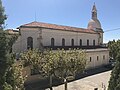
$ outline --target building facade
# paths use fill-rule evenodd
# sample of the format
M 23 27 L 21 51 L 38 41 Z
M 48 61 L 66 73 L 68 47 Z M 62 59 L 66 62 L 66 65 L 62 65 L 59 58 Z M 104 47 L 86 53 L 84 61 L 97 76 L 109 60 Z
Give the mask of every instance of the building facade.
M 51 24 L 39 22 L 33 22 L 26 24 L 22 25 L 19 27 L 18 27 L 20 35 L 17 40 L 13 46 L 13 52 L 19 53 L 28 50 L 29 48 L 34 49 L 32 48 L 37 48 L 41 50 L 45 48 L 51 48 L 54 50 L 56 50 L 58 48 L 63 48 L 66 50 L 70 48 L 78 48 L 83 49 L 85 50 L 87 54 L 87 58 L 89 63 L 87 66 L 89 68 L 91 68 L 103 65 L 108 64 L 109 60 L 109 50 L 106 48 L 102 46 L 103 42 L 103 30 L 101 26 L 100 22 L 97 17 L 97 10 L 95 4 L 93 6 L 92 13 L 92 17 L 88 24 L 88 28 L 82 28 L 67 26 L 58 25 L 54 24 Z

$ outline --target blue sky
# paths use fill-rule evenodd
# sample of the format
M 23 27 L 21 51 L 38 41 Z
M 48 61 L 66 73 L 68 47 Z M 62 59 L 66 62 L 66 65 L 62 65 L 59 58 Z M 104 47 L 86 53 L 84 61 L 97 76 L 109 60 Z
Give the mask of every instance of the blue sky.
M 35 15 L 36 17 L 36 21 L 41 22 L 43 22 L 57 24 L 71 26 L 83 28 L 87 28 L 87 25 L 89 21 L 91 18 L 91 10 L 94 3 L 95 1 L 98 12 L 98 19 L 100 20 L 102 27 L 104 31 L 113 29 L 120 28 L 120 4 L 120 0 L 2 0 L 3 4 L 3 5 L 5 8 L 5 13 L 7 14 L 8 18 L 6 21 L 6 29 L 9 28 L 16 28 L 23 24 L 29 23 L 35 21 Z M 105 32 L 104 35 L 104 42 L 108 42 L 109 40 L 118 39 L 120 38 L 120 30 L 112 30 L 114 31 Z

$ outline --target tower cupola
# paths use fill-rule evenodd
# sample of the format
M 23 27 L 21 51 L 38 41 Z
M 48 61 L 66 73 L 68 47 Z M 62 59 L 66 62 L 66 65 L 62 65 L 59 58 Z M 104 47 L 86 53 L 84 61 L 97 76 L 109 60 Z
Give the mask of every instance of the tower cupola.
M 96 31 L 100 31 L 103 32 L 101 26 L 101 24 L 97 17 L 97 11 L 95 3 L 94 4 L 91 12 L 92 14 L 92 15 L 91 19 L 88 24 L 88 28 L 87 26 L 88 29 L 92 29 Z

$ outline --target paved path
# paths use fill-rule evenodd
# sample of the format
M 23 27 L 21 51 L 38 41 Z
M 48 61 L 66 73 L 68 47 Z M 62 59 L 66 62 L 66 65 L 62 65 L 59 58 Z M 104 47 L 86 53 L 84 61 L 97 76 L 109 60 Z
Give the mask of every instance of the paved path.
M 109 78 L 110 80 L 110 75 L 111 71 L 108 71 L 94 75 L 83 78 L 72 82 L 68 83 L 68 90 L 94 90 L 94 88 L 98 88 L 98 90 L 103 90 L 105 89 L 101 88 L 105 86 L 107 88 L 104 90 L 107 90 L 108 84 Z M 54 87 L 54 89 L 52 90 L 64 90 L 64 85 L 59 85 L 61 86 Z

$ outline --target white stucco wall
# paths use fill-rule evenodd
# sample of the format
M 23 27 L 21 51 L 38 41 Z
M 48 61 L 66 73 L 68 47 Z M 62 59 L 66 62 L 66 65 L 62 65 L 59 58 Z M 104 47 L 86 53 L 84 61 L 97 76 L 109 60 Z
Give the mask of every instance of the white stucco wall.
M 109 63 L 109 51 L 110 50 L 106 49 L 102 48 L 104 49 L 94 49 L 86 50 L 87 58 L 87 66 L 85 67 L 90 68 L 94 68 L 100 66 L 105 65 Z M 97 57 L 98 55 L 98 59 L 97 61 Z M 91 60 L 90 62 L 90 58 L 91 56 Z M 105 56 L 105 58 L 102 57 Z
M 43 29 L 42 31 L 43 45 L 46 46 L 51 46 L 51 38 L 54 38 L 55 40 L 55 46 L 62 46 L 62 38 L 66 39 L 65 40 L 65 46 L 71 46 L 71 39 L 74 39 L 74 44 L 75 46 L 79 46 L 80 44 L 80 39 L 82 39 L 82 45 L 85 46 L 87 45 L 87 38 L 89 41 L 89 45 L 93 45 L 93 40 L 95 40 L 95 45 L 98 45 L 98 34 L 94 34 L 86 33 L 75 32 L 67 31 L 57 30 Z
M 95 40 L 95 45 L 98 45 L 98 36 L 99 38 L 98 34 L 83 33 L 77 32 L 65 31 L 61 30 L 45 29 L 41 29 L 42 31 L 42 40 L 43 46 L 51 46 L 51 38 L 54 38 L 55 42 L 55 46 L 62 46 L 62 38 L 66 39 L 65 40 L 65 46 L 71 46 L 71 39 L 74 39 L 74 44 L 75 46 L 79 46 L 80 44 L 80 39 L 82 39 L 82 45 L 85 46 L 87 45 L 87 38 L 89 41 L 89 45 L 93 45 L 93 40 Z M 39 43 L 38 39 L 40 30 L 40 28 L 20 28 L 20 32 L 21 34 L 16 42 L 13 46 L 13 51 L 15 52 L 19 52 L 27 50 L 27 39 L 28 37 L 32 37 L 33 39 L 33 48 L 37 48 L 39 47 Z
M 13 52 L 22 52 L 27 50 L 27 39 L 28 37 L 32 37 L 33 39 L 33 48 L 38 48 L 39 47 L 39 43 L 37 37 L 38 39 L 39 32 L 39 28 L 21 28 L 20 31 L 20 35 L 17 40 L 13 46 Z

